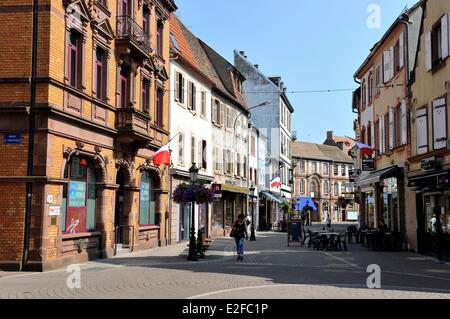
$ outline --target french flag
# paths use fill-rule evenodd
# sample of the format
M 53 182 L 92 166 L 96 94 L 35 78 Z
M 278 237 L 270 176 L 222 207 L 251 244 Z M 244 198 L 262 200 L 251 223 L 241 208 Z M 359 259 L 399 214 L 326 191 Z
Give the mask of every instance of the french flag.
M 367 145 L 360 142 L 356 142 L 356 146 L 360 149 L 362 153 L 370 156 L 373 155 L 374 151 L 373 148 Z
M 154 155 L 152 159 L 155 166 L 158 166 L 162 164 L 169 166 L 171 163 L 170 153 L 169 144 L 166 144 L 166 145 L 160 148 Z
M 281 188 L 281 178 L 279 177 L 277 177 L 273 179 L 271 183 L 271 188 L 276 189 Z

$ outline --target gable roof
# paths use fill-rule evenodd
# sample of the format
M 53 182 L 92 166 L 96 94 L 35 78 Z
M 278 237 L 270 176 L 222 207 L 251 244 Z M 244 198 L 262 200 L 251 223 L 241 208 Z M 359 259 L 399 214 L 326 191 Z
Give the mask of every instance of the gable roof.
M 194 35 L 180 20 L 175 14 L 171 14 L 170 27 L 171 32 L 177 44 L 177 47 L 171 40 L 171 48 L 177 51 L 182 60 L 190 66 L 193 70 L 201 75 L 211 83 L 216 91 L 228 99 L 246 109 L 246 103 L 238 98 L 236 95 L 229 91 L 219 75 L 217 69 L 213 64 L 209 56 L 206 52 L 203 42 Z M 229 63 L 219 55 L 219 57 Z
M 292 144 L 292 156 L 298 158 L 317 160 L 344 163 L 352 164 L 353 162 L 352 158 L 344 153 L 341 149 L 336 146 L 331 146 L 298 141 L 297 141 Z
M 240 71 L 224 58 L 203 41 L 199 39 L 200 43 L 202 46 L 215 70 L 221 81 L 227 90 L 234 98 L 243 108 L 247 109 L 247 105 L 245 97 L 237 92 L 234 82 L 234 76 L 235 74 L 244 78 Z

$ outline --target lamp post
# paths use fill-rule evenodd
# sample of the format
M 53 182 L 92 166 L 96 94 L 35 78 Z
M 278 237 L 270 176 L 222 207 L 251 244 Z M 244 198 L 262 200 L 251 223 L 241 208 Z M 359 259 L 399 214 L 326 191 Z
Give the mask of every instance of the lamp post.
M 193 199 L 192 203 L 191 220 L 191 225 L 190 240 L 189 247 L 188 260 L 191 261 L 198 261 L 196 245 L 195 228 L 195 202 Z M 192 165 L 189 171 L 190 180 L 191 184 L 195 184 L 197 182 L 199 169 L 197 168 L 196 163 L 192 163 Z
M 251 224 L 252 222 L 251 228 L 251 232 L 250 241 L 256 241 L 255 231 L 254 222 L 254 208 L 255 188 L 253 184 L 252 184 L 249 189 L 251 202 L 251 209 L 252 219 Z

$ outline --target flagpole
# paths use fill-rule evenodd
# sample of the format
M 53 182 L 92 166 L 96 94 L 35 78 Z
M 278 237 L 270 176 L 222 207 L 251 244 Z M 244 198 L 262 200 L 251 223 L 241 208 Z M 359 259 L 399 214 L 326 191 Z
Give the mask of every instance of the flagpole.
M 174 139 L 179 135 L 182 133 L 180 132 L 176 134 L 175 134 L 166 144 L 161 147 L 161 148 L 166 146 L 170 144 L 172 141 Z M 150 157 L 149 160 L 152 160 L 154 156 L 154 155 Z

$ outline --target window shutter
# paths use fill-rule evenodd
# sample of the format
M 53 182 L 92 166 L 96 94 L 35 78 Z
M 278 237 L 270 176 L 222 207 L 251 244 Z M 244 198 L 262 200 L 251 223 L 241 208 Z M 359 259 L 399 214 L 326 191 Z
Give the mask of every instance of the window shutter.
M 446 14 L 442 17 L 441 21 L 442 39 L 441 45 L 442 43 L 442 58 L 444 59 L 449 56 L 449 16 L 450 15 Z
M 400 37 L 399 38 L 399 66 L 401 69 L 404 65 L 405 52 L 405 48 L 404 33 L 401 33 Z
M 434 124 L 433 126 L 434 130 L 433 134 L 434 138 L 434 150 L 445 148 L 447 144 L 447 139 L 446 116 L 446 110 L 445 99 L 441 99 L 433 101 L 433 120 Z
M 383 77 L 384 83 L 387 83 L 389 81 L 390 77 L 390 51 L 387 51 L 383 52 Z
M 200 169 L 204 169 L 203 162 L 204 162 L 203 159 L 204 154 L 203 153 L 203 142 L 201 139 L 198 143 L 198 156 L 197 160 L 198 162 L 198 166 Z
M 394 112 L 394 108 L 390 107 L 392 108 L 389 108 L 389 119 L 388 117 L 389 123 L 389 148 L 390 150 L 394 149 L 394 145 L 395 129 L 394 123 L 395 117 Z
M 179 78 L 179 73 L 177 72 L 175 72 L 175 100 L 178 101 L 180 100 L 180 94 L 179 87 L 180 83 Z
M 390 51 L 389 55 L 390 59 L 390 73 L 389 80 L 391 80 L 394 76 L 394 57 L 395 59 L 394 54 L 394 47 L 391 47 L 389 53 Z
M 406 102 L 404 99 L 401 103 L 400 112 L 400 136 L 401 134 L 400 141 L 401 145 L 403 145 L 407 144 L 408 138 L 408 130 L 407 115 L 407 111 Z
M 224 125 L 224 119 L 225 109 L 225 105 L 224 103 L 220 103 L 220 122 L 219 120 L 220 124 L 219 122 L 220 125 Z
M 380 152 L 381 154 L 385 153 L 385 117 L 383 114 L 380 119 Z
M 369 76 L 367 75 L 365 79 L 365 107 L 368 107 L 369 103 Z
M 196 110 L 196 88 L 195 84 L 192 84 L 192 108 L 195 112 Z
M 425 50 L 426 66 L 426 70 L 429 71 L 432 69 L 432 56 L 431 37 L 431 32 L 427 32 L 425 38 Z
M 217 109 L 216 104 L 214 99 L 211 99 L 211 119 L 213 123 L 216 123 L 216 119 Z
M 427 114 L 427 110 L 428 109 L 424 108 L 417 111 L 416 126 L 416 130 L 417 138 L 416 136 L 417 146 L 417 155 L 419 155 L 424 154 L 428 152 L 428 131 Z

